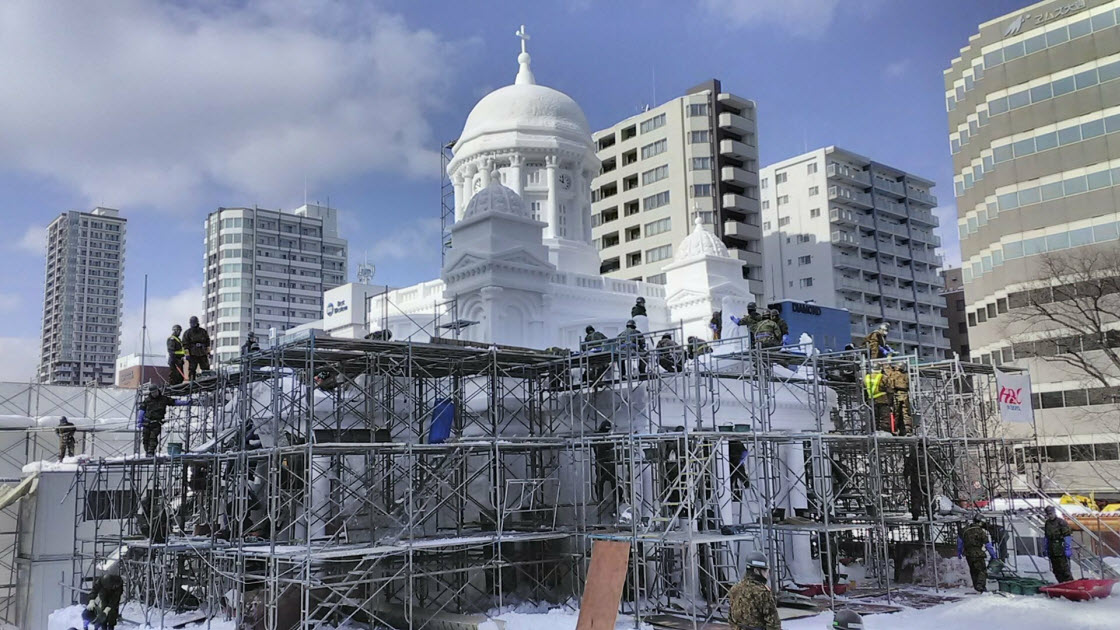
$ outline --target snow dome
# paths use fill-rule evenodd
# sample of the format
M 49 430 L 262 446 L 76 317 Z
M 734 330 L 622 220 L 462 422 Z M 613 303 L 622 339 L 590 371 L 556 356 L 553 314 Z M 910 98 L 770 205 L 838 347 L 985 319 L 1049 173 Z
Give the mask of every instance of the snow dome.
M 490 213 L 502 213 L 527 218 L 532 218 L 521 197 L 514 191 L 501 184 L 498 176 L 493 176 L 488 185 L 473 196 L 465 209 L 464 218 L 469 218 Z
M 725 258 L 729 258 L 730 254 L 725 244 L 703 224 L 701 217 L 697 215 L 694 219 L 694 231 L 683 240 L 679 246 L 674 260 L 678 261 L 705 256 L 713 256 Z

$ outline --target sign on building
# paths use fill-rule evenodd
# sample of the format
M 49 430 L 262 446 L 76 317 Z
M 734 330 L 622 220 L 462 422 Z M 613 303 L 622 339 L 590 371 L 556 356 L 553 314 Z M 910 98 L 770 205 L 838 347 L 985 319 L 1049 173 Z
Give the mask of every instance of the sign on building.
M 1006 422 L 1013 422 L 1028 423 L 1033 422 L 1033 416 L 1032 399 L 1029 372 L 1007 372 L 996 369 L 996 382 L 998 390 L 997 402 L 1002 420 Z

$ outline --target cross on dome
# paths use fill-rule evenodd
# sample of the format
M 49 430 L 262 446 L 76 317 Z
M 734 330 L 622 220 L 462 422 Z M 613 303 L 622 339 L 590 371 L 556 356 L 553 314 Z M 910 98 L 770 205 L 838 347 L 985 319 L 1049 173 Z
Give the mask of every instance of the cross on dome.
M 527 51 L 526 42 L 530 37 L 527 33 L 524 25 L 521 25 L 519 30 L 515 32 L 515 36 L 521 40 L 521 52 L 518 57 L 519 70 L 515 80 L 515 85 L 535 85 L 535 78 L 530 68 L 531 57 Z
M 521 25 L 519 30 L 515 32 L 515 36 L 521 39 L 521 52 L 526 54 L 526 41 L 531 38 L 527 33 L 525 29 L 525 25 Z

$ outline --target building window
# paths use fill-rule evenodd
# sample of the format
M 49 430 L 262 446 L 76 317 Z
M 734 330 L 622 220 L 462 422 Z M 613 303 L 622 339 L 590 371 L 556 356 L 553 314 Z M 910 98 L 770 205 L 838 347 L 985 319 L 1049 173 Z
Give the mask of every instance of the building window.
M 642 159 L 646 159 L 664 152 L 667 150 L 667 140 L 663 139 L 642 147 L 641 152 Z
M 710 197 L 712 194 L 712 184 L 695 184 L 691 187 L 692 197 Z
M 653 248 L 646 251 L 646 262 L 652 263 L 671 258 L 672 256 L 672 245 L 665 245 L 659 247 Z
M 816 218 L 820 216 L 821 214 L 821 209 L 819 208 L 814 208 L 810 210 L 810 218 Z
M 691 131 L 689 135 L 690 143 L 695 144 L 701 144 L 710 142 L 710 130 L 698 130 L 696 131 Z
M 768 187 L 768 178 L 762 178 L 760 184 L 761 189 L 767 189 Z
M 663 165 L 656 168 L 646 171 L 642 175 L 642 185 L 648 185 L 664 179 L 668 177 L 668 165 Z
M 789 218 L 791 217 L 781 217 L 783 218 L 779 218 L 778 225 L 779 227 L 783 227 L 789 224 L 791 219 Z
M 813 280 L 812 276 L 807 278 L 800 278 L 800 288 L 809 288 L 813 286 Z
M 780 184 L 785 183 L 788 179 L 788 174 L 783 172 L 784 173 L 777 173 L 775 176 L 775 183 Z
M 627 267 L 637 266 L 642 264 L 642 255 L 640 251 L 627 254 Z
M 651 236 L 667 232 L 671 230 L 671 218 L 668 217 L 648 223 L 644 227 L 646 236 Z
M 763 200 L 761 203 L 761 209 L 766 210 L 770 208 L 770 204 L 769 200 Z
M 797 234 L 797 243 L 807 243 L 811 241 L 811 236 L 807 234 Z
M 691 162 L 692 166 L 692 170 L 710 170 L 712 166 L 712 158 L 708 157 L 693 157 Z
M 667 205 L 670 199 L 670 194 L 668 190 L 655 195 L 644 197 L 642 205 L 645 210 L 651 209 Z
M 780 206 L 784 205 L 789 203 L 789 199 L 788 195 L 782 195 L 777 198 L 777 205 Z
M 812 259 L 811 255 L 798 256 L 798 261 L 799 265 L 806 265 L 811 264 Z
M 811 196 L 810 197 L 819 195 L 819 187 L 817 186 L 813 186 L 808 189 L 808 196 Z
M 772 226 L 770 221 L 766 221 L 763 223 L 763 227 L 764 231 L 768 231 L 770 230 Z
M 640 124 L 640 129 L 641 133 L 647 133 L 665 125 L 666 121 L 666 115 L 663 113 L 645 121 Z
M 689 104 L 689 116 L 692 117 L 703 116 L 707 116 L 709 111 L 707 103 L 702 103 L 698 104 Z
M 666 284 L 666 274 L 662 273 L 646 277 L 646 282 L 652 284 L 662 285 Z
M 818 172 L 818 166 L 816 162 L 812 162 L 807 165 L 807 174 L 811 175 Z

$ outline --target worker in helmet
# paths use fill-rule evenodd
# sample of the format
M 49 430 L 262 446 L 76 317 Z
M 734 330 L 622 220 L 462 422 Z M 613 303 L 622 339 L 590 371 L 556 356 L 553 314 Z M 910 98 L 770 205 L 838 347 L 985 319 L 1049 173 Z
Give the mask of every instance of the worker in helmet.
M 728 595 L 730 608 L 728 620 L 732 630 L 780 630 L 781 625 L 774 596 L 768 585 L 769 566 L 766 556 L 760 552 L 755 551 L 748 554 L 746 558 L 747 570 L 743 578 L 731 588 Z
M 998 559 L 998 555 L 993 546 L 987 529 L 981 516 L 977 513 L 973 518 L 972 523 L 963 530 L 958 538 L 957 558 L 963 557 L 967 560 L 974 588 L 978 592 L 985 592 L 987 580 L 987 554 L 993 560 Z
M 646 301 L 644 297 L 637 297 L 634 306 L 632 307 L 630 316 L 636 323 L 638 330 L 644 333 L 649 333 L 648 319 L 646 307 Z
M 637 328 L 635 320 L 631 319 L 626 322 L 625 328 L 619 334 L 617 338 L 619 355 L 620 376 L 625 377 L 627 373 L 627 365 L 630 359 L 637 357 L 639 364 L 639 374 L 645 375 L 647 371 L 646 358 L 646 339 Z
M 863 626 L 862 617 L 854 611 L 845 609 L 836 612 L 834 616 L 833 622 L 831 627 L 835 630 L 863 630 Z
M 889 331 L 889 323 L 883 322 L 875 329 L 868 334 L 860 344 L 868 348 L 871 359 L 879 359 L 893 354 L 893 350 L 887 345 L 886 338 Z

